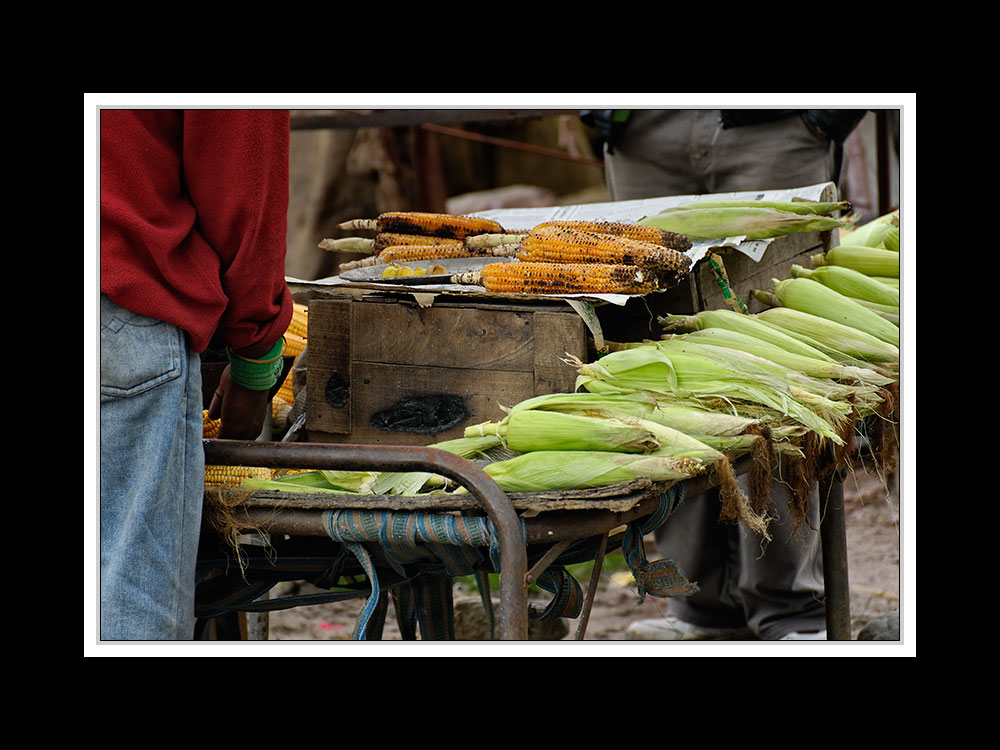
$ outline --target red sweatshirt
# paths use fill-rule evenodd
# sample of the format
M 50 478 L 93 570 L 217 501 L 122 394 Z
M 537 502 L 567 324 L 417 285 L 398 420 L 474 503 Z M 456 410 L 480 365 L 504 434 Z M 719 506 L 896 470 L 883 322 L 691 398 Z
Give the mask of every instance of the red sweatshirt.
M 292 315 L 292 300 L 284 279 L 289 181 L 289 112 L 285 110 L 102 110 L 101 115 L 101 223 L 101 291 L 123 308 L 177 325 L 188 333 L 189 344 L 195 352 L 204 352 L 216 331 L 227 345 L 236 350 L 274 343 L 286 330 Z

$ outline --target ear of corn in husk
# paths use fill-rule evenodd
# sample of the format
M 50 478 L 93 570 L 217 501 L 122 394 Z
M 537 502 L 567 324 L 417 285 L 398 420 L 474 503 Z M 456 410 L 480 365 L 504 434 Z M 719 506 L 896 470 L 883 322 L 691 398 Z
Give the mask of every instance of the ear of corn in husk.
M 875 385 L 887 385 L 893 380 L 871 369 L 847 366 L 836 362 L 825 356 L 820 359 L 793 353 L 758 338 L 722 328 L 707 328 L 683 335 L 686 340 L 696 342 L 703 341 L 717 346 L 741 350 L 813 377 L 853 381 Z
M 787 415 L 825 438 L 840 442 L 841 438 L 833 424 L 794 397 L 787 383 L 776 376 L 749 375 L 746 371 L 721 364 L 690 346 L 669 345 L 666 341 L 645 346 L 625 349 L 605 355 L 598 362 L 588 363 L 577 362 L 577 388 L 582 387 L 592 392 L 618 392 L 643 391 L 671 396 L 720 399 L 726 401 L 741 400 L 757 403 Z
M 683 234 L 694 240 L 701 240 L 734 237 L 745 237 L 750 240 L 772 238 L 799 232 L 808 232 L 829 230 L 843 226 L 844 220 L 829 216 L 812 214 L 800 214 L 769 208 L 747 207 L 734 207 L 700 208 L 696 206 L 669 209 L 659 214 L 642 219 L 637 223 Z
M 483 469 L 506 492 L 529 492 L 577 489 L 606 486 L 646 478 L 654 482 L 668 482 L 687 479 L 703 473 L 707 469 L 699 460 L 689 457 L 662 455 L 650 455 L 600 451 L 553 450 L 524 453 L 512 458 L 487 464 Z
M 900 254 L 883 248 L 858 246 L 854 245 L 839 245 L 824 253 L 820 253 L 812 256 L 811 262 L 814 267 L 818 267 L 830 265 L 847 267 L 869 276 L 899 278 L 899 272 Z
M 773 280 L 773 291 L 782 306 L 787 307 L 834 321 L 869 334 L 897 347 L 899 346 L 900 336 L 899 328 L 873 311 L 849 299 L 842 294 L 818 282 L 804 278 L 791 278 L 782 280 Z
M 887 213 L 849 231 L 840 231 L 840 244 L 845 245 L 850 245 L 874 247 L 878 247 L 883 241 L 888 228 L 894 224 L 898 227 L 899 209 Z
M 898 226 L 890 226 L 886 231 L 881 246 L 889 250 L 899 252 L 900 231 Z
M 849 358 L 877 364 L 890 364 L 899 362 L 899 348 L 865 332 L 826 318 L 787 307 L 772 307 L 755 314 L 756 318 L 793 336 L 802 337 L 809 343 L 837 359 L 838 355 L 845 355 Z
M 899 291 L 882 283 L 867 275 L 848 267 L 830 265 L 809 269 L 794 263 L 789 271 L 794 278 L 807 278 L 820 283 L 850 298 L 861 299 L 882 305 L 899 305 Z
M 804 215 L 822 215 L 834 213 L 838 211 L 850 211 L 853 207 L 849 201 L 825 201 L 797 200 L 785 201 L 763 200 L 721 200 L 707 199 L 693 202 L 669 209 L 663 212 L 693 208 L 765 208 L 789 212 Z
M 835 362 L 829 355 L 797 338 L 764 323 L 752 316 L 725 309 L 702 310 L 693 315 L 680 315 L 670 314 L 659 318 L 659 322 L 666 330 L 682 332 L 715 328 L 725 329 L 751 337 L 781 348 L 795 355 L 820 360 Z

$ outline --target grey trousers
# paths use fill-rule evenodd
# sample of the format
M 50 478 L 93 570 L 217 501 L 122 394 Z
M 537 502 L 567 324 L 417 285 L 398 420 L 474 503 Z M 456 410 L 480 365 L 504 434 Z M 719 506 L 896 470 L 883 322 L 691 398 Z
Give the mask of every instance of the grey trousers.
M 717 490 L 689 498 L 657 532 L 657 552 L 676 561 L 689 579 L 698 583 L 701 591 L 691 596 L 669 600 L 668 611 L 686 621 L 709 627 L 748 627 L 759 639 L 772 640 L 790 632 L 825 629 L 824 591 L 818 523 L 818 490 L 814 487 L 809 508 L 810 528 L 802 526 L 792 533 L 785 486 L 776 481 L 770 490 L 777 520 L 771 524 L 772 541 L 764 548 L 762 539 L 745 528 L 718 521 L 720 506 Z M 608 186 L 614 200 L 790 188 L 837 181 L 834 144 L 795 116 L 773 122 L 722 129 L 719 110 L 634 110 L 605 162 Z
M 821 630 L 826 627 L 821 547 L 818 523 L 818 488 L 814 487 L 809 499 L 806 521 L 795 522 L 787 507 L 788 492 L 784 485 L 776 481 L 771 486 L 772 505 L 768 514 L 775 517 L 769 528 L 771 542 L 744 527 L 719 520 L 720 502 L 717 489 L 689 497 L 656 532 L 656 547 L 660 557 L 674 559 L 688 579 L 698 584 L 700 590 L 690 596 L 667 599 L 669 612 L 684 621 L 707 627 L 747 627 L 760 640 L 774 640 L 791 632 Z M 747 493 L 746 474 L 739 477 L 741 488 Z
M 633 110 L 611 154 L 605 153 L 606 180 L 613 199 L 622 200 L 653 197 L 792 188 L 839 180 L 835 173 L 835 147 L 831 141 L 813 130 L 799 117 L 794 116 L 773 122 L 723 129 L 718 110 L 644 110 Z

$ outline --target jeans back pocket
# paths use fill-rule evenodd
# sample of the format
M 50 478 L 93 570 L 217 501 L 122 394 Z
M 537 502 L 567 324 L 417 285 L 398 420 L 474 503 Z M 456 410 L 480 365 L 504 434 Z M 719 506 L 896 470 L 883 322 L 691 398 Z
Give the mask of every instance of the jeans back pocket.
M 101 351 L 101 400 L 131 397 L 179 377 L 183 370 L 184 333 L 174 325 L 125 310 L 102 294 L 100 339 Z

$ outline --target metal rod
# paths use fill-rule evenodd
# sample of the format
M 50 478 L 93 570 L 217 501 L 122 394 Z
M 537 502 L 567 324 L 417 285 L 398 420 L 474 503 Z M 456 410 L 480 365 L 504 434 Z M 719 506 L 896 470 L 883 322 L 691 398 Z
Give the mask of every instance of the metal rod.
M 527 566 L 527 555 L 519 519 L 507 496 L 483 470 L 467 459 L 443 450 L 417 446 L 393 446 L 316 443 L 291 443 L 208 439 L 203 441 L 206 463 L 226 465 L 251 465 L 291 468 L 371 470 L 373 466 L 385 471 L 430 471 L 454 480 L 466 488 L 481 504 L 497 530 L 501 560 L 500 583 L 501 605 L 499 623 L 500 638 L 504 640 L 528 640 L 527 597 L 524 581 Z
M 819 482 L 820 518 L 820 527 L 826 606 L 827 640 L 851 640 L 851 626 L 846 529 L 846 517 L 843 486 L 844 472 L 842 468 L 836 467 Z
M 584 606 L 575 637 L 575 640 L 583 640 L 594 600 L 595 598 L 608 541 L 608 534 L 604 534 L 594 564 L 591 576 Z
M 530 586 L 566 548 L 571 542 L 571 540 L 564 540 L 553 545 L 533 567 L 526 573 L 525 580 L 525 586 Z

